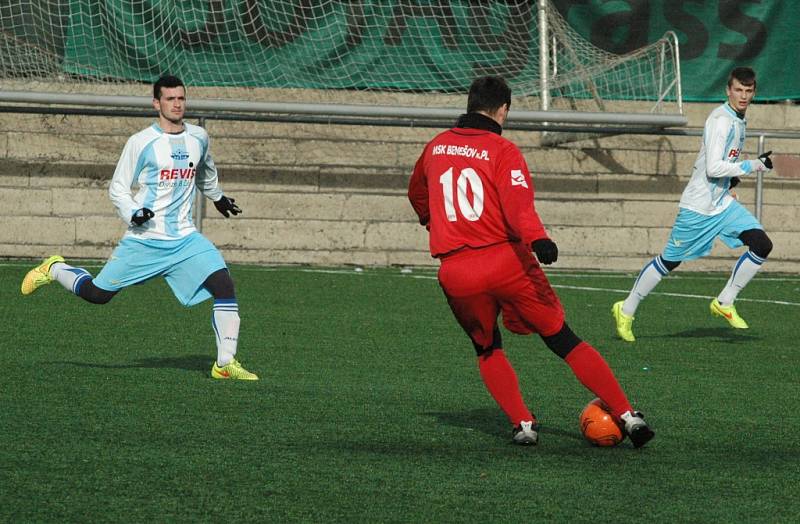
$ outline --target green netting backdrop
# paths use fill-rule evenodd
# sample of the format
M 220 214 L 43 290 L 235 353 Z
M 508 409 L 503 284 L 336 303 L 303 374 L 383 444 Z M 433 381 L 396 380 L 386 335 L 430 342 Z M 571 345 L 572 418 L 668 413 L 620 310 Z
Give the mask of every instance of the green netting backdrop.
M 498 1 L 436 0 L 319 0 L 5 0 L 0 3 L 0 64 L 11 63 L 9 57 L 25 41 L 24 64 L 15 63 L 11 76 L 26 76 L 44 54 L 54 55 L 64 73 L 149 82 L 165 71 L 183 76 L 190 84 L 325 88 L 389 88 L 440 91 L 462 91 L 477 74 L 495 72 L 517 83 L 538 77 L 538 38 L 535 0 Z M 599 48 L 621 54 L 658 40 L 668 29 L 676 32 L 680 43 L 683 92 L 685 101 L 718 101 L 723 95 L 727 73 L 736 65 L 751 65 L 759 72 L 759 99 L 800 99 L 800 69 L 793 64 L 800 51 L 800 37 L 796 27 L 799 2 L 755 0 L 551 0 L 572 28 Z

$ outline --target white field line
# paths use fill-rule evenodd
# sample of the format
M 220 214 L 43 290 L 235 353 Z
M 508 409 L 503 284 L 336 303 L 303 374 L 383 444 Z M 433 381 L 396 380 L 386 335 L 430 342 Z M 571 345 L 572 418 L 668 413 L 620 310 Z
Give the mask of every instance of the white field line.
M 388 274 L 382 267 L 379 274 L 370 269 L 356 268 L 303 268 L 288 266 L 265 267 L 257 266 L 240 266 L 236 271 L 278 272 L 279 271 L 364 276 L 382 276 Z M 604 274 L 560 272 L 552 272 L 550 278 L 618 278 L 628 276 L 628 274 Z M 552 284 L 553 288 L 598 292 L 628 294 L 630 289 L 623 289 L 592 287 L 561 284 Z M 399 270 L 395 273 L 389 273 L 389 276 L 415 279 L 436 280 L 436 269 L 423 270 L 421 275 L 418 268 L 416 273 L 404 273 Z M 736 298 L 740 302 L 748 302 L 795 306 L 800 306 L 798 302 L 775 300 L 744 298 Z M 651 295 L 669 296 L 682 298 L 713 299 L 713 296 L 692 294 L 653 291 Z M 719 277 L 685 274 L 679 276 L 671 274 L 670 279 L 702 280 L 714 279 L 718 281 Z M 795 282 L 800 283 L 800 277 L 775 277 L 764 276 L 756 278 L 761 281 Z M 1 262 L 0 267 L 30 267 L 30 263 L 12 262 Z M 87 264 L 83 267 L 102 267 L 102 264 Z
M 255 271 L 291 271 L 315 273 L 342 274 L 374 274 L 375 269 L 350 267 L 346 268 L 302 268 L 291 266 L 275 266 L 271 267 L 249 266 L 241 266 L 236 270 Z M 547 273 L 549 278 L 590 278 L 595 279 L 606 278 L 610 279 L 629 278 L 633 281 L 636 277 L 637 273 L 583 273 L 565 272 L 549 270 Z M 669 275 L 669 280 L 724 280 L 727 276 L 701 275 L 695 275 L 691 273 L 683 273 L 685 274 Z M 421 269 L 417 268 L 406 274 L 397 269 L 398 276 L 410 278 L 427 278 L 431 275 L 436 275 L 437 269 Z M 794 282 L 800 283 L 800 276 L 775 276 L 761 275 L 755 278 L 759 281 Z M 388 273 L 388 268 L 379 268 L 382 274 Z
M 626 289 L 617 289 L 599 288 L 563 285 L 553 285 L 554 288 L 559 288 L 577 290 L 606 292 L 621 293 L 626 295 L 631 291 Z M 793 306 L 800 306 L 800 303 L 794 302 L 776 300 L 741 298 L 737 298 L 736 302 L 748 302 L 774 304 Z M 713 296 L 679 293 L 663 292 L 651 292 L 650 295 L 656 295 L 678 297 L 686 298 L 711 299 L 716 298 Z
M 325 269 L 284 267 L 262 268 L 253 266 L 239 269 L 262 271 L 279 271 L 284 270 L 293 271 L 361 276 L 374 274 L 368 269 L 359 271 L 355 269 Z M 567 285 L 563 284 L 552 284 L 553 288 L 599 292 L 606 292 L 628 294 L 630 290 L 626 289 L 603 288 Z M 775 300 L 743 298 L 736 298 L 740 302 L 748 302 L 795 306 L 800 306 L 798 302 Z M 390 276 L 415 279 L 436 280 L 435 270 L 431 270 L 428 274 L 400 273 L 390 273 Z M 662 292 L 651 292 L 651 295 L 656 295 L 709 300 L 715 296 L 679 293 Z M 573 276 L 586 277 L 599 276 L 588 273 L 584 274 L 568 273 L 561 273 L 551 276 L 560 278 Z M 789 277 L 783 278 L 773 278 L 765 277 L 758 280 L 790 281 L 800 283 L 800 277 L 796 278 Z M 714 277 L 700 277 L 696 279 L 710 279 Z M 690 280 L 691 275 L 681 277 Z M 380 275 L 386 275 L 383 270 Z M 614 275 L 607 275 L 613 278 Z M 619 274 L 614 278 L 619 278 Z

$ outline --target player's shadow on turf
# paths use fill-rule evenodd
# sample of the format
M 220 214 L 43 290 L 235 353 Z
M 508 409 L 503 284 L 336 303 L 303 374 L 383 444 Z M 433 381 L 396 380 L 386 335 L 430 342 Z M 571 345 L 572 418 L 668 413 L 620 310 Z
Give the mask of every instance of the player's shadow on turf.
M 139 358 L 130 363 L 110 364 L 70 361 L 55 361 L 45 362 L 45 364 L 52 364 L 69 365 L 79 367 L 111 369 L 120 369 L 143 368 L 147 369 L 160 368 L 171 368 L 192 371 L 201 371 L 206 374 L 210 368 L 213 358 L 206 355 L 183 355 L 185 356 Z
M 479 431 L 485 434 L 505 439 L 510 438 L 510 430 L 508 420 L 497 408 L 479 408 L 471 410 L 458 412 L 427 412 L 426 415 L 434 417 L 441 424 L 449 426 L 458 427 Z M 578 431 L 567 431 L 552 427 L 542 426 L 539 430 L 540 434 L 556 435 L 582 441 L 583 438 Z
M 456 412 L 428 412 L 424 414 L 433 417 L 441 424 L 454 427 L 459 427 L 477 431 L 494 436 L 501 434 L 501 428 L 507 427 L 507 420 L 497 409 L 483 408 L 479 408 L 466 411 Z
M 737 344 L 750 343 L 760 338 L 760 337 L 746 333 L 741 330 L 724 327 L 717 327 L 713 328 L 696 328 L 676 333 L 668 336 L 674 337 L 689 338 L 715 338 L 722 342 L 734 343 Z

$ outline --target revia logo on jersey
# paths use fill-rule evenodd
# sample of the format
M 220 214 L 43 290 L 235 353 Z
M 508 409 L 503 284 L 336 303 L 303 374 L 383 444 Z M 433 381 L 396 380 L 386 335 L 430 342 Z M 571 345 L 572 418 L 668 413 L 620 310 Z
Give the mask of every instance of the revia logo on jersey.
M 180 149 L 176 149 L 171 155 L 171 158 L 175 160 L 185 160 L 189 158 L 189 156 L 188 152 Z

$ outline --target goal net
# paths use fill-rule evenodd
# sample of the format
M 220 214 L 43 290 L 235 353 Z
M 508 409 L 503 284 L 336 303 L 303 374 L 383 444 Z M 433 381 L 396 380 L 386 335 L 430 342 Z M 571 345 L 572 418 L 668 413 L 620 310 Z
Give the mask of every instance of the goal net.
M 511 84 L 518 108 L 605 111 L 609 101 L 621 100 L 641 103 L 642 112 L 680 114 L 680 84 L 676 39 L 666 38 L 628 55 L 615 55 L 598 49 L 573 31 L 550 2 L 527 0 L 473 2 L 469 0 L 236 0 L 4 0 L 0 9 L 0 91 L 33 85 L 37 90 L 78 93 L 104 86 L 117 86 L 115 94 L 141 94 L 141 83 L 150 83 L 163 73 L 177 74 L 190 86 L 358 91 L 463 94 L 477 75 L 501 75 Z M 453 97 L 453 104 L 463 105 L 463 97 Z

